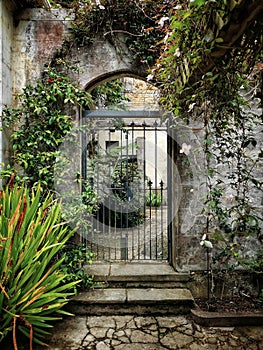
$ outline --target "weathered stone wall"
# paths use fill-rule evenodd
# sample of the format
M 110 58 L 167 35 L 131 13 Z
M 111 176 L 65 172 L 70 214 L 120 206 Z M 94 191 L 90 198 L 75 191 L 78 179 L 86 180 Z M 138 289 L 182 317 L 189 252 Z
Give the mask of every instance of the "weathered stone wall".
M 19 13 L 15 18 L 16 26 L 14 31 L 13 42 L 13 58 L 12 62 L 13 70 L 13 93 L 14 95 L 20 92 L 22 87 L 29 83 L 33 83 L 36 79 L 40 77 L 41 73 L 45 67 L 49 65 L 57 51 L 61 49 L 64 40 L 69 34 L 69 25 L 71 18 L 69 13 L 61 9 L 48 11 L 43 9 L 27 9 Z
M 0 115 L 2 115 L 2 110 L 4 105 L 11 103 L 12 99 L 12 75 L 13 71 L 11 62 L 12 52 L 13 24 L 13 12 L 15 4 L 11 1 L 1 1 L 0 4 L 0 64 Z M 5 131 L 0 132 L 0 169 L 1 167 L 1 163 L 8 159 L 9 148 Z M 1 118 L 0 120 L 0 129 L 1 127 Z

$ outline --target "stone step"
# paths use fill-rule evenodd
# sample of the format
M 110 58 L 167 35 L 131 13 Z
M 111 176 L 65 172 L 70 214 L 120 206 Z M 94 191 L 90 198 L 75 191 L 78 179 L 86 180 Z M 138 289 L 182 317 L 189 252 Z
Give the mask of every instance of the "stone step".
M 98 283 L 97 287 L 107 287 L 107 286 L 115 288 L 184 288 L 191 277 L 189 273 L 181 273 L 175 272 L 173 268 L 166 262 L 159 262 L 146 261 L 142 262 L 132 262 L 104 263 L 97 262 L 93 265 L 85 268 L 88 273 L 94 276 L 94 281 Z
M 125 315 L 129 314 L 146 315 L 166 315 L 168 314 L 173 315 L 189 313 L 193 306 L 194 300 L 190 290 L 183 288 L 172 288 L 168 289 L 160 288 L 108 288 L 104 289 L 95 289 L 83 292 L 80 293 L 72 298 L 67 307 L 67 310 L 77 315 Z

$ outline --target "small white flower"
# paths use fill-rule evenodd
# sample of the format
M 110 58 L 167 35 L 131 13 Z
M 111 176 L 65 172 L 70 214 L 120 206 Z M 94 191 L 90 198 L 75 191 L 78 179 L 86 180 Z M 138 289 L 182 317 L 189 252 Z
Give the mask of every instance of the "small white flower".
M 190 151 L 192 147 L 191 145 L 187 145 L 186 143 L 183 143 L 181 149 L 180 148 L 180 153 L 184 153 L 185 155 L 189 155 Z
M 169 20 L 169 17 L 163 17 L 159 20 L 158 25 L 158 26 L 163 27 L 165 22 L 165 21 Z
M 96 0 L 96 6 L 97 6 L 101 9 L 105 9 L 105 8 L 100 2 L 100 0 Z
M 168 32 L 164 38 L 164 43 L 166 43 L 170 35 Z
M 190 188 L 190 192 L 193 193 L 194 191 L 193 187 L 191 190 Z
M 206 246 L 204 247 L 212 249 L 213 247 L 212 243 L 210 243 L 212 242 L 206 239 L 207 237 L 207 236 L 205 233 L 202 237 L 200 244 L 202 246 Z
M 193 104 L 192 102 L 189 106 L 188 112 L 192 111 L 195 105 L 196 105 L 195 101 Z
M 205 247 L 212 249 L 213 247 L 212 243 L 210 241 L 206 240 L 204 242 Z
M 155 77 L 154 76 L 153 74 L 149 74 L 146 78 L 148 82 L 149 81 L 151 80 Z
M 180 57 L 180 53 L 181 55 L 179 48 L 177 48 L 174 54 L 174 56 L 179 57 Z

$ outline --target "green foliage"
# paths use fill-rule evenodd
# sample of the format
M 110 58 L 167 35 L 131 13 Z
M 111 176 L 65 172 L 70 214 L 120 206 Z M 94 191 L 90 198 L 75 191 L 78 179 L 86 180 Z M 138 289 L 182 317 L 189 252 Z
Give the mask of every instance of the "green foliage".
M 259 146 L 259 139 L 255 132 L 262 123 L 262 116 L 251 108 L 257 96 L 262 98 L 262 78 L 261 69 L 262 53 L 261 46 L 263 34 L 262 27 L 262 21 L 259 17 L 250 23 L 230 51 L 224 48 L 224 38 L 218 37 L 218 32 L 215 25 L 219 19 L 226 23 L 230 17 L 232 9 L 226 1 L 211 1 L 196 0 L 190 2 L 181 0 L 176 7 L 172 17 L 170 26 L 167 30 L 167 38 L 162 52 L 153 71 L 154 77 L 160 85 L 161 95 L 160 103 L 169 111 L 173 111 L 175 116 L 170 123 L 175 125 L 181 119 L 191 126 L 192 120 L 203 124 L 205 136 L 204 141 L 204 149 L 206 157 L 207 173 L 207 185 L 208 191 L 203 212 L 207 219 L 207 233 L 213 238 L 219 251 L 215 258 L 219 263 L 223 261 L 226 266 L 231 267 L 234 259 L 237 265 L 241 258 L 239 253 L 242 249 L 242 237 L 256 236 L 261 240 L 260 222 L 262 218 L 260 207 L 256 205 L 252 197 L 256 198 L 262 189 L 262 179 L 257 174 L 260 170 L 260 166 L 262 159 L 262 151 Z M 178 80 L 179 71 L 182 79 Z
M 162 201 L 162 197 L 161 193 L 156 193 L 153 191 L 148 191 L 146 195 L 146 206 L 155 207 L 159 207 L 161 205 Z
M 67 275 L 61 269 L 63 258 L 53 262 L 54 258 L 72 235 L 72 231 L 61 220 L 61 209 L 59 203 L 53 200 L 52 195 L 47 195 L 43 201 L 40 200 L 41 194 L 40 188 L 30 190 L 25 187 L 6 187 L 0 194 L 0 283 L 0 342 L 9 332 L 13 332 L 14 349 L 16 347 L 19 331 L 29 337 L 31 346 L 33 340 L 42 343 L 42 339 L 48 334 L 47 330 L 51 327 L 50 322 L 59 318 L 54 314 L 67 314 L 62 308 L 67 302 L 67 297 L 73 294 L 73 288 L 77 285 L 77 281 L 66 283 Z
M 248 268 L 251 271 L 257 274 L 262 275 L 263 275 L 263 249 L 262 247 L 258 249 L 256 256 L 252 259 L 250 259 L 244 262 L 244 266 Z
M 130 161 L 126 159 L 117 163 L 117 164 L 114 169 L 112 176 L 114 191 L 115 196 L 122 200 L 129 200 L 129 196 L 131 198 L 132 194 L 131 191 L 131 187 L 133 183 L 134 182 L 140 178 L 137 162 Z
M 163 17 L 167 17 L 168 13 L 171 9 L 175 1 L 163 1 L 159 0 L 155 1 L 144 0 L 139 2 L 134 0 L 129 1 L 123 0 L 103 0 L 97 3 L 90 0 L 76 1 L 71 4 L 75 12 L 75 19 L 72 25 L 72 30 L 79 46 L 92 42 L 97 34 L 104 35 L 116 48 L 120 49 L 124 40 L 132 54 L 135 63 L 144 64 L 152 66 L 159 55 L 159 46 L 163 40 L 163 27 L 158 25 L 158 21 Z
M 113 205 L 114 210 L 112 210 L 106 206 L 102 205 L 101 206 L 98 212 L 98 217 L 100 221 L 116 227 L 133 227 L 143 222 L 141 210 L 141 203 L 137 191 L 133 192 L 133 188 L 137 186 L 140 179 L 140 175 L 137 163 L 132 160 L 125 159 L 117 162 L 113 171 L 111 178 L 112 181 L 111 188 L 113 195 Z M 113 156 L 114 151 L 112 151 Z
M 91 92 L 91 97 L 92 95 L 93 102 L 98 108 L 117 109 L 125 109 L 124 101 L 129 101 L 129 98 L 126 97 L 124 93 L 124 84 L 122 80 L 120 79 L 114 79 L 116 80 L 109 81 L 101 84 L 94 88 Z
M 23 89 L 23 93 L 18 96 L 18 109 L 6 108 L 4 112 L 4 125 L 13 130 L 11 135 L 14 153 L 13 162 L 16 167 L 23 169 L 22 178 L 32 186 L 40 182 L 42 187 L 52 189 L 54 184 L 54 176 L 53 176 L 55 160 L 58 155 L 58 149 L 65 137 L 71 129 L 73 121 L 72 115 L 78 106 L 88 106 L 91 101 L 90 95 L 84 91 L 79 89 L 68 77 L 61 75 L 52 68 L 48 68 L 44 73 L 42 78 L 33 86 L 29 85 Z
M 82 289 L 90 287 L 93 283 L 93 277 L 87 273 L 88 272 L 84 269 L 85 265 L 91 265 L 93 262 L 94 254 L 90 252 L 84 244 L 74 244 L 73 242 L 69 242 L 59 251 L 59 256 L 64 257 L 63 262 L 61 265 L 61 269 L 65 274 L 65 282 L 69 283 L 71 282 L 78 281 L 77 287 Z

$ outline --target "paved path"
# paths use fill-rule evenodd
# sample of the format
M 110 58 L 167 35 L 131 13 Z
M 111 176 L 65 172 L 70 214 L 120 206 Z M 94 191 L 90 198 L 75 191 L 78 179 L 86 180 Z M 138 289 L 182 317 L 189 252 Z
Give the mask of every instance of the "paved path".
M 224 350 L 236 349 L 241 350 L 259 350 L 263 349 L 263 340 L 262 327 L 217 328 L 209 328 L 201 327 L 193 322 L 190 318 L 183 316 L 161 317 L 157 316 L 151 317 L 142 317 L 129 315 L 127 316 L 98 316 L 72 317 L 65 319 L 56 325 L 50 338 L 47 340 L 50 346 L 49 350 L 143 350 L 176 349 L 199 350 L 206 349 L 213 350 L 217 349 Z M 38 347 L 36 350 L 43 349 Z

